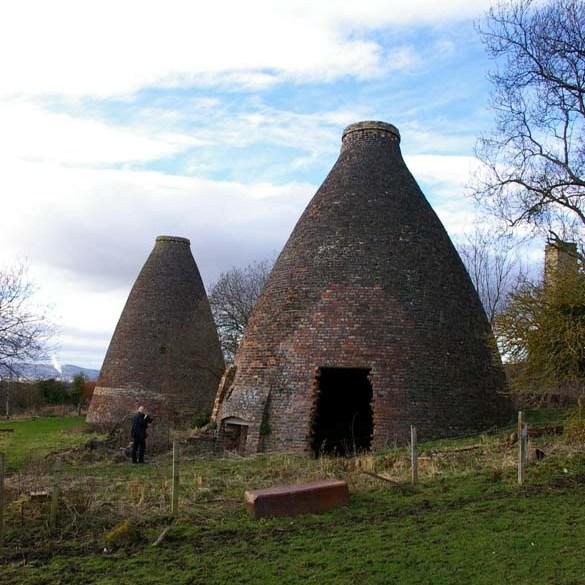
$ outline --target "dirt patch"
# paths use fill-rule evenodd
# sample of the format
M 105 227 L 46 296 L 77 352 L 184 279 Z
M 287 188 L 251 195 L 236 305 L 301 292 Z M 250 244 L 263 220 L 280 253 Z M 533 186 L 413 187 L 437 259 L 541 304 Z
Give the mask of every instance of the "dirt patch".
M 572 476 L 562 476 L 554 478 L 549 481 L 549 486 L 555 488 L 559 489 L 575 487 L 577 485 L 581 485 L 585 484 L 585 474 L 579 474 Z

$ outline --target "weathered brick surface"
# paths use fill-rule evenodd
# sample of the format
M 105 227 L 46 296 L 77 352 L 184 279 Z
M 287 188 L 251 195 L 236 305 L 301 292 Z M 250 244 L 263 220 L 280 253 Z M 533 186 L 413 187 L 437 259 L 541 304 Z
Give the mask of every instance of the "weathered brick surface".
M 244 420 L 248 425 L 246 451 L 309 450 L 311 420 L 316 399 L 318 371 L 322 367 L 369 368 L 373 394 L 374 431 L 372 447 L 407 441 L 409 425 L 415 424 L 421 438 L 453 435 L 465 431 L 485 429 L 509 417 L 508 402 L 501 396 L 505 391 L 505 377 L 489 325 L 471 281 L 446 232 L 402 160 L 397 129 L 384 123 L 359 123 L 346 129 L 339 159 L 301 217 L 280 256 L 252 316 L 236 359 L 236 374 L 232 387 L 226 391 L 217 419 Z M 271 431 L 261 436 L 261 426 Z
M 160 236 L 132 289 L 109 346 L 88 413 L 87 422 L 103 426 L 115 423 L 142 404 L 152 413 L 169 421 L 186 420 L 193 415 L 211 411 L 214 395 L 224 369 L 223 358 L 205 289 L 190 249 L 189 239 Z
M 292 516 L 302 514 L 324 512 L 336 507 L 347 505 L 349 501 L 349 490 L 346 482 L 338 480 L 324 480 L 297 485 L 276 487 L 245 492 L 246 503 L 250 514 L 256 518 L 283 516 Z
M 545 284 L 552 284 L 559 275 L 565 275 L 569 272 L 578 270 L 578 252 L 576 243 L 566 242 L 547 243 L 545 247 L 544 276 Z

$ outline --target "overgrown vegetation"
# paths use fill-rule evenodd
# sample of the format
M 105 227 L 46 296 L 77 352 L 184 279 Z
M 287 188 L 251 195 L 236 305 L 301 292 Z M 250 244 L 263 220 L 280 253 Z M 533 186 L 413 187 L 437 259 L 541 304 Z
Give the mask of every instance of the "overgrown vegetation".
M 337 584 L 354 583 L 476 584 L 517 583 L 569 585 L 585 581 L 581 559 L 585 549 L 579 536 L 585 528 L 585 520 L 580 512 L 585 491 L 585 456 L 580 447 L 562 436 L 544 435 L 530 441 L 546 453 L 544 461 L 529 465 L 526 484 L 520 488 L 516 482 L 517 447 L 509 439 L 510 430 L 498 434 L 421 444 L 418 486 L 410 487 L 407 449 L 394 449 L 355 458 L 311 458 L 288 455 L 214 458 L 194 457 L 186 444 L 181 449 L 181 512 L 160 547 L 150 546 L 169 522 L 171 464 L 167 454 L 148 466 L 135 466 L 88 459 L 84 450 L 78 458 L 65 457 L 59 474 L 63 498 L 56 531 L 51 532 L 46 521 L 49 503 L 30 497 L 31 488 L 50 490 L 51 473 L 41 477 L 37 468 L 30 474 L 25 466 L 8 480 L 9 509 L 0 583 L 38 584 L 43 583 L 152 583 L 239 584 L 316 582 Z M 326 514 L 255 521 L 247 515 L 243 500 L 243 490 L 328 477 L 346 479 L 350 485 L 351 505 Z M 564 411 L 527 412 L 527 419 L 541 426 L 556 426 Z M 397 481 L 399 486 L 365 474 L 365 470 Z
M 192 428 L 196 429 L 204 427 L 210 423 L 211 419 L 211 412 L 207 412 L 197 415 L 193 416 L 191 423 Z
M 512 387 L 516 392 L 528 394 L 558 395 L 575 400 L 585 390 L 585 271 L 575 262 L 573 269 L 560 271 L 547 281 L 535 283 L 525 281 L 509 295 L 505 308 L 495 321 L 495 330 L 505 356 L 514 363 L 514 374 L 511 378 Z
M 572 410 L 567 418 L 565 429 L 565 434 L 569 440 L 581 445 L 585 443 L 585 411 L 583 407 L 582 399 L 579 399 L 577 406 Z

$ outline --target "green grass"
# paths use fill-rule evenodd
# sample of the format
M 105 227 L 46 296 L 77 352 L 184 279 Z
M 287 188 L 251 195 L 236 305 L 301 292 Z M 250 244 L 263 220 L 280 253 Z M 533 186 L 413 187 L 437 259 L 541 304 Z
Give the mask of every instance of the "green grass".
M 527 411 L 525 415 L 525 421 L 529 424 L 540 426 L 544 426 L 551 425 L 549 426 L 562 425 L 566 419 L 571 409 L 563 408 L 543 408 L 541 409 L 532 409 Z
M 526 485 L 518 487 L 513 463 L 516 448 L 504 445 L 503 437 L 475 437 L 472 445 L 482 445 L 474 451 L 440 454 L 433 462 L 421 460 L 421 484 L 398 488 L 358 472 L 361 467 L 407 481 L 406 450 L 395 450 L 355 459 L 313 459 L 289 455 L 213 459 L 181 455 L 181 514 L 160 548 L 149 546 L 169 520 L 166 514 L 171 467 L 167 457 L 147 466 L 91 462 L 72 463 L 63 471 L 65 503 L 57 532 L 51 535 L 44 521 L 29 509 L 23 520 L 11 509 L 8 517 L 4 564 L 0 571 L 0 584 L 164 584 L 344 584 L 546 585 L 585 585 L 585 522 L 585 453 L 556 436 L 538 439 L 547 456 L 542 462 L 529 466 Z M 338 477 L 349 481 L 351 505 L 323 514 L 255 521 L 247 514 L 242 497 L 245 489 L 314 479 L 320 477 Z M 140 536 L 105 553 L 105 533 L 126 517 L 138 526 Z M 94 495 L 84 512 L 75 507 L 76 482 L 83 487 L 82 496 Z M 468 440 L 450 442 L 451 449 L 469 445 Z
M 80 445 L 86 442 L 92 435 L 80 432 L 85 423 L 84 417 L 72 416 L 68 417 L 40 417 L 28 420 L 0 421 L 0 429 L 14 429 L 11 433 L 0 432 L 0 452 L 4 452 L 8 471 L 14 471 L 22 468 L 27 462 L 39 460 L 49 453 L 59 450 Z
M 104 585 L 124 583 L 279 584 L 309 583 L 426 584 L 570 584 L 585 583 L 585 572 L 582 561 L 585 545 L 580 535 L 585 529 L 585 519 L 581 511 L 585 491 L 580 484 L 559 490 L 542 483 L 530 488 L 518 489 L 508 482 L 499 486 L 480 476 L 462 483 L 454 480 L 423 486 L 409 494 L 399 494 L 391 489 L 363 489 L 354 493 L 350 506 L 326 514 L 258 521 L 249 518 L 241 505 L 220 510 L 201 504 L 187 516 L 183 516 L 160 548 L 154 549 L 147 543 L 154 540 L 157 530 L 148 529 L 143 543 L 108 554 L 101 553 L 97 543 L 92 550 L 78 551 L 76 542 L 58 542 L 42 556 L 22 566 L 8 566 L 0 582 L 27 585 L 46 583 L 92 583 Z

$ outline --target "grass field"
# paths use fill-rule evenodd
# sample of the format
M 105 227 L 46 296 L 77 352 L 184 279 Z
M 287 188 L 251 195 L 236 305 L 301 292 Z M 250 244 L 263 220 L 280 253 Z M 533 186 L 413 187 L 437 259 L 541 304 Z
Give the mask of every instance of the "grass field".
M 311 459 L 288 455 L 261 456 L 250 458 L 198 458 L 182 453 L 180 515 L 163 542 L 157 549 L 150 545 L 168 522 L 170 464 L 167 456 L 145 467 L 96 461 L 69 463 L 62 472 L 63 502 L 58 529 L 51 534 L 46 522 L 46 510 L 30 505 L 21 518 L 15 501 L 10 506 L 0 583 L 37 584 L 67 583 L 102 584 L 263 584 L 319 583 L 324 584 L 547 584 L 570 585 L 585 584 L 585 506 L 585 455 L 580 446 L 567 444 L 562 437 L 536 439 L 547 455 L 543 461 L 529 466 L 526 485 L 516 486 L 515 450 L 498 435 L 450 442 L 441 453 L 428 453 L 420 459 L 420 484 L 413 488 L 407 484 L 408 464 L 405 450 L 394 450 L 352 459 Z M 242 502 L 244 489 L 336 476 L 350 482 L 351 505 L 325 514 L 255 521 L 249 517 Z M 108 541 L 107 534 L 123 520 L 129 520 L 131 528 L 118 541 Z M 399 488 L 363 474 L 362 470 L 374 471 L 404 482 Z M 556 422 L 552 416 L 539 415 L 538 420 Z M 26 482 L 26 468 L 21 469 L 19 481 Z M 474 447 L 469 451 L 454 451 L 463 445 Z M 421 451 L 440 448 L 422 444 Z
M 21 468 L 29 461 L 39 459 L 49 453 L 63 449 L 78 446 L 86 442 L 92 435 L 78 432 L 85 424 L 84 417 L 70 416 L 68 417 L 38 417 L 26 420 L 0 421 L 0 451 L 5 453 L 8 471 L 15 471 Z M 13 432 L 2 432 L 3 429 L 12 429 Z

